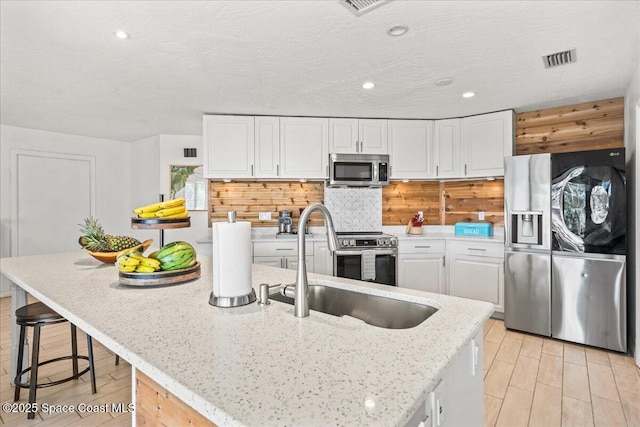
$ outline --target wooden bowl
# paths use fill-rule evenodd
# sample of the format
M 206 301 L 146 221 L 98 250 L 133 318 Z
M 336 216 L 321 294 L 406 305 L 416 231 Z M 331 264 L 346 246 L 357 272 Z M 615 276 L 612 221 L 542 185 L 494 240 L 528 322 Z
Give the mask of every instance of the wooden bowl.
M 153 241 L 152 239 L 148 239 L 137 246 L 125 249 L 121 251 L 115 252 L 96 252 L 90 251 L 85 249 L 86 252 L 96 259 L 102 262 L 107 263 L 115 263 L 118 255 L 129 251 L 138 248 L 143 252 L 150 246 Z

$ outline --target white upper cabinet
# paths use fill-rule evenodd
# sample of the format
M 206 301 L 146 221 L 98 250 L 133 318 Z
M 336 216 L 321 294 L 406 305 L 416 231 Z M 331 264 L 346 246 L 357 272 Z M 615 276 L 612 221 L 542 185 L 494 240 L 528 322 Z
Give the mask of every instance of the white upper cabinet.
M 390 175 L 391 179 L 422 179 L 434 177 L 432 153 L 433 121 L 427 120 L 388 120 L 388 135 L 389 151 L 391 167 Z
M 204 172 L 206 178 L 252 178 L 254 173 L 254 116 L 234 116 L 204 115 L 203 120 L 203 136 Z
M 514 114 L 512 110 L 467 117 L 461 119 L 462 139 L 462 177 L 477 177 L 504 176 L 504 157 L 512 155 L 514 140 Z
M 255 119 L 255 178 L 279 178 L 280 139 L 280 130 L 279 117 L 263 117 L 257 116 Z
M 328 179 L 328 118 L 280 117 L 280 178 L 305 179 Z
M 388 154 L 387 133 L 387 120 L 383 119 L 371 119 L 331 118 L 329 121 L 329 153 L 355 153 L 378 154 Z
M 434 134 L 433 153 L 435 168 L 435 177 L 439 179 L 442 178 L 457 178 L 461 176 L 461 149 L 460 126 L 460 119 L 448 119 L 444 120 L 436 120 L 434 126 Z

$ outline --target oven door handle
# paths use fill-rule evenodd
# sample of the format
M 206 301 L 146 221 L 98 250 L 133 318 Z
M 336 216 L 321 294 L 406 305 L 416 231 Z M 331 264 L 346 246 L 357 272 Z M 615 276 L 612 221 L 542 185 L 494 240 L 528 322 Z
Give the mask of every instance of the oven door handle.
M 334 252 L 334 256 L 360 256 L 366 249 L 364 250 L 338 250 Z M 388 255 L 397 256 L 397 249 L 369 249 L 376 253 L 376 255 Z

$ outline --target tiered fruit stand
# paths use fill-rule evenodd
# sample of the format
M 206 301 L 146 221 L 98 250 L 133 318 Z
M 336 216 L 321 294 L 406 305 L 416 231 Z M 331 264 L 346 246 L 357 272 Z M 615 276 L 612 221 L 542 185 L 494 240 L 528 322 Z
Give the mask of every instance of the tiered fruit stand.
M 119 272 L 119 283 L 122 285 L 135 286 L 151 286 L 174 285 L 190 281 L 199 278 L 201 273 L 200 262 L 196 261 L 194 265 L 185 269 L 165 271 L 159 271 L 151 273 Z M 160 233 L 160 248 L 164 247 L 164 229 L 170 229 L 187 228 L 191 226 L 190 217 L 182 218 L 141 218 L 133 217 L 131 220 L 131 229 L 157 229 Z M 163 195 L 160 195 L 160 202 L 163 202 Z

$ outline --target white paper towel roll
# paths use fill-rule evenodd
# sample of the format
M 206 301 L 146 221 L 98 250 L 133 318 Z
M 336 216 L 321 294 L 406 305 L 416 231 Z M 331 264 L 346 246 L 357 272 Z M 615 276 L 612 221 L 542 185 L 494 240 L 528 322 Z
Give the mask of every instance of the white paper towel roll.
M 241 222 L 227 223 L 219 222 L 212 225 L 213 252 L 212 256 L 213 278 L 213 294 L 217 297 L 223 297 L 228 298 L 248 295 L 252 289 L 252 282 L 251 267 L 252 262 L 251 239 L 251 222 Z

